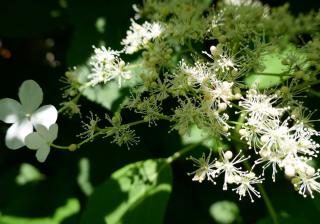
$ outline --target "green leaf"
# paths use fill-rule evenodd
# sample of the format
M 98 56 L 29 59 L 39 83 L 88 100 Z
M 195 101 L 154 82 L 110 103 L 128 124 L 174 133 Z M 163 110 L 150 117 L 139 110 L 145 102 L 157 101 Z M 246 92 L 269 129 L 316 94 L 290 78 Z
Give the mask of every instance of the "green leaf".
M 88 158 L 81 158 L 79 162 L 79 173 L 77 179 L 78 184 L 83 193 L 87 196 L 91 195 L 91 194 L 93 191 L 93 186 L 91 185 L 90 178 L 90 162 Z
M 200 142 L 201 141 L 205 138 L 207 137 L 207 133 L 200 129 L 195 125 L 193 125 L 186 134 L 182 136 L 182 143 L 185 145 L 196 143 Z M 208 140 L 203 142 L 202 144 L 205 146 L 209 147 L 209 148 L 213 146 L 213 140 L 211 139 Z
M 80 210 L 80 204 L 78 200 L 79 199 L 73 198 L 69 199 L 68 198 L 66 205 L 63 206 L 58 208 L 55 212 L 53 218 L 53 219 L 56 223 L 60 223 L 64 220 L 73 215 L 79 212 Z
M 91 101 L 99 104 L 105 108 L 113 112 L 117 111 L 122 103 L 126 100 L 129 95 L 130 91 L 129 90 L 135 86 L 142 82 L 140 75 L 143 71 L 139 65 L 141 62 L 141 60 L 137 60 L 129 64 L 133 67 L 131 70 L 133 74 L 131 79 L 122 81 L 123 82 L 120 88 L 118 84 L 118 80 L 114 80 L 110 81 L 105 84 L 96 85 L 96 86 L 87 88 L 83 91 L 83 95 Z M 82 66 L 78 66 L 76 70 L 74 71 L 78 78 L 81 83 L 87 83 L 87 78 L 90 72 L 88 66 L 84 65 Z
M 210 214 L 214 219 L 216 221 L 219 223 L 226 224 L 234 222 L 238 217 L 239 215 L 239 209 L 236 203 L 228 201 L 218 201 L 211 205 L 209 211 Z
M 49 218 L 26 218 L 10 216 L 2 216 L 1 214 L 0 219 L 0 224 L 59 224 Z
M 282 64 L 283 60 L 288 58 L 288 56 L 293 55 L 298 55 L 302 58 L 304 57 L 294 46 L 288 45 L 287 49 L 281 52 L 277 52 L 267 53 L 260 58 L 262 65 L 265 69 L 260 72 L 253 72 L 245 79 L 245 83 L 251 88 L 257 81 L 258 83 L 258 89 L 264 89 L 269 88 L 280 84 L 289 77 L 280 74 L 289 71 L 289 66 Z
M 95 189 L 89 200 L 81 220 L 81 224 L 92 224 L 90 223 L 101 224 L 130 223 L 134 224 L 149 223 L 157 224 L 162 222 L 171 190 L 172 175 L 171 171 L 171 167 L 166 164 L 165 160 L 161 159 L 156 160 L 149 160 L 137 162 L 126 166 L 114 172 L 107 181 Z
M 72 198 L 67 201 L 67 204 L 57 209 L 53 217 L 54 218 L 48 217 L 36 218 L 18 217 L 6 215 L 0 215 L 0 224 L 59 224 L 69 217 L 79 212 L 80 208 L 80 204 L 78 200 L 74 198 Z
M 200 129 L 195 125 L 193 125 L 188 131 L 186 134 L 181 137 L 181 138 L 183 145 L 198 143 L 201 141 L 202 141 L 202 145 L 213 149 L 213 150 L 218 152 L 220 151 L 228 148 L 228 145 L 224 144 L 219 138 L 215 138 L 213 137 L 204 141 L 202 140 L 209 136 L 208 135 L 207 133 Z
M 23 163 L 20 167 L 20 172 L 18 176 L 16 178 L 16 183 L 19 185 L 24 185 L 31 182 L 35 182 L 44 179 L 44 175 L 40 173 L 40 172 L 37 168 L 32 165 L 27 163 Z
M 110 110 L 112 106 L 112 103 L 117 100 L 120 96 L 120 93 L 119 88 L 117 82 L 113 81 L 112 81 L 104 85 L 95 85 L 97 86 L 87 88 L 83 93 L 83 95 L 87 97 L 89 100 L 97 103 Z

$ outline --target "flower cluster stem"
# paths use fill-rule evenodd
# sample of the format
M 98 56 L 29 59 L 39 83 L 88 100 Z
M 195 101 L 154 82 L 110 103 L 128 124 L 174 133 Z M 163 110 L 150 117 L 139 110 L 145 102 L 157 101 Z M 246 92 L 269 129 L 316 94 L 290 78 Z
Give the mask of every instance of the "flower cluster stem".
M 271 218 L 274 224 L 279 224 L 278 218 L 276 212 L 272 203 L 267 193 L 262 184 L 257 184 L 258 189 L 260 192 L 263 200 Z M 246 115 L 245 113 L 241 113 L 237 122 L 236 126 L 234 130 L 234 136 L 239 136 L 239 131 L 245 120 Z M 243 162 L 244 165 L 247 170 L 251 170 L 251 166 L 247 160 Z M 234 140 L 237 151 L 240 151 L 240 144 L 239 139 L 240 141 L 239 137 L 237 142 L 236 140 L 235 142 Z

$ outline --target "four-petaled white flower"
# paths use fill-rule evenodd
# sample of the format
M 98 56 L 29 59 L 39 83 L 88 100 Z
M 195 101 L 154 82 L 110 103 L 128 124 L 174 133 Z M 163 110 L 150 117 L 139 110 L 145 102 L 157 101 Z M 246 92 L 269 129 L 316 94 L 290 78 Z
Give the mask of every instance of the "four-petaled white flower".
M 50 144 L 57 138 L 58 130 L 58 126 L 57 124 L 53 124 L 48 128 L 43 125 L 39 124 L 35 126 L 36 132 L 34 132 L 26 136 L 25 141 L 26 146 L 30 149 L 32 149 L 37 150 L 36 155 L 37 160 L 40 162 L 44 162 L 46 159 L 50 151 Z
M 38 108 L 42 102 L 43 98 L 43 93 L 41 88 L 35 81 L 31 80 L 27 80 L 22 83 L 19 89 L 19 98 L 21 103 L 13 99 L 8 98 L 4 98 L 0 100 L 0 120 L 6 123 L 12 123 L 11 127 L 7 131 L 5 139 L 6 146 L 11 149 L 17 149 L 22 147 L 25 145 L 24 140 L 27 135 L 33 132 L 33 127 L 40 124 L 48 128 L 56 122 L 58 113 L 55 107 L 51 105 L 46 105 Z

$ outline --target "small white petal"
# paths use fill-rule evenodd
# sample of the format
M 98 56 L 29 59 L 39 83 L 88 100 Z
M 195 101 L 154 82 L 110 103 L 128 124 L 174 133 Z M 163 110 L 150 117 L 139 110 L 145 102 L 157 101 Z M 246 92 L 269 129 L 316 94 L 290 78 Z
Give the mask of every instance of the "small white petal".
M 56 124 L 54 124 L 50 126 L 49 131 L 50 138 L 49 141 L 50 142 L 52 143 L 57 137 L 58 133 L 58 125 Z
M 38 149 L 36 153 L 36 157 L 39 162 L 44 162 L 48 156 L 49 152 L 50 152 L 50 148 L 49 145 L 42 145 L 41 148 Z
M 39 124 L 37 124 L 36 123 L 35 128 L 37 132 L 44 141 L 49 142 L 50 142 L 50 134 L 48 128 L 46 126 Z
M 1 120 L 6 123 L 14 123 L 19 120 L 24 116 L 22 107 L 20 103 L 15 100 L 8 98 L 2 98 L 4 99 L 0 99 L 0 120 Z
M 43 93 L 41 88 L 35 81 L 31 80 L 27 80 L 23 82 L 19 89 L 19 98 L 22 105 L 25 111 L 25 112 L 30 114 L 36 110 L 40 105 L 42 103 L 43 97 Z
M 40 124 L 43 125 L 48 128 L 53 124 L 55 123 L 57 119 L 58 113 L 55 107 L 51 105 L 46 105 L 41 107 L 31 115 L 31 120 L 34 125 Z
M 25 141 L 25 145 L 30 149 L 38 149 L 44 145 L 46 145 L 47 144 L 43 138 L 38 134 L 40 133 L 34 132 L 26 136 Z
M 24 119 L 19 121 L 13 124 L 7 131 L 5 139 L 6 146 L 11 149 L 16 149 L 20 148 L 25 145 L 24 142 L 25 137 L 29 134 L 32 133 L 33 129 L 32 123 L 26 118 Z

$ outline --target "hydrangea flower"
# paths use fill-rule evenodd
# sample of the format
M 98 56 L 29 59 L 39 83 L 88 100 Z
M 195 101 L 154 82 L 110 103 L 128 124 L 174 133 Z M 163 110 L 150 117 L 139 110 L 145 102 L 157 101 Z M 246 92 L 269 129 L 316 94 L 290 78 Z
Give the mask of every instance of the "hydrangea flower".
M 35 81 L 31 80 L 27 80 L 22 83 L 19 89 L 18 95 L 21 103 L 13 99 L 8 98 L 4 98 L 0 100 L 0 120 L 6 123 L 12 124 L 10 128 L 7 131 L 5 138 L 5 142 L 7 147 L 11 149 L 16 149 L 20 148 L 24 146 L 24 140 L 27 135 L 33 132 L 33 126 L 40 124 L 48 128 L 56 122 L 58 113 L 55 107 L 51 105 L 46 105 L 39 108 L 42 102 L 43 98 L 43 93 L 41 88 Z
M 106 83 L 114 79 L 118 78 L 119 87 L 121 87 L 122 78 L 126 80 L 131 78 L 132 76 L 131 72 L 126 70 L 126 64 L 120 57 L 120 52 L 113 50 L 109 48 L 108 49 L 103 46 L 99 48 L 94 47 L 94 55 L 91 57 L 90 62 L 91 72 L 88 77 L 90 81 L 90 86 L 94 86 L 100 83 Z
M 26 136 L 25 141 L 26 146 L 30 149 L 32 149 L 37 150 L 36 155 L 37 160 L 40 162 L 44 162 L 46 159 L 50 151 L 50 144 L 57 138 L 58 130 L 58 126 L 57 124 L 53 124 L 48 128 L 43 125 L 39 124 L 35 126 L 36 132 L 34 132 Z
M 156 22 L 150 23 L 146 21 L 141 25 L 137 23 L 133 20 L 131 20 L 131 25 L 128 31 L 127 30 L 127 35 L 125 39 L 122 40 L 121 44 L 124 45 L 124 50 L 126 54 L 132 54 L 144 47 L 148 42 L 160 36 L 164 30 L 162 25 L 160 23 Z

